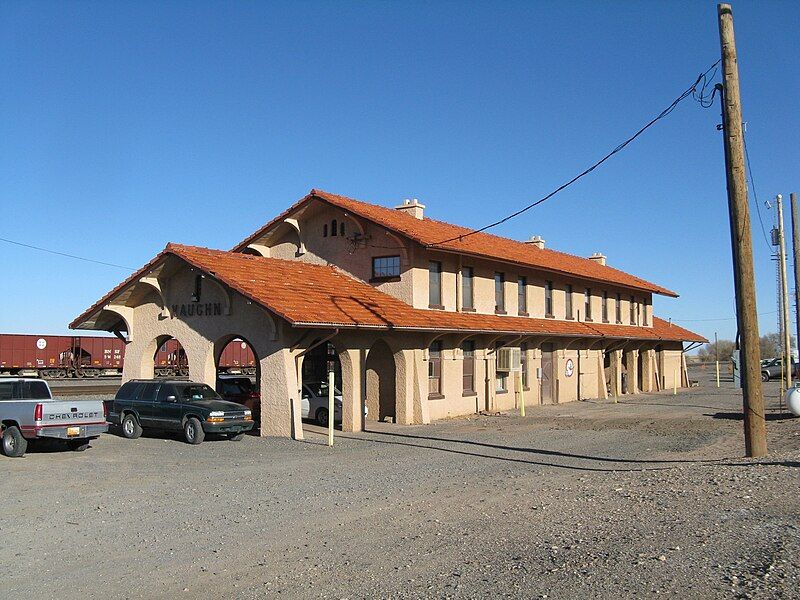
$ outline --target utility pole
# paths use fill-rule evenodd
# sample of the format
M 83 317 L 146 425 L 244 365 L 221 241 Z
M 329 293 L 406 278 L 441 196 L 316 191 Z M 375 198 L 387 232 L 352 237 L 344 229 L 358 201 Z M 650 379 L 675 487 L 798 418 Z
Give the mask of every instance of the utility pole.
M 797 333 L 796 342 L 800 352 L 800 220 L 798 217 L 798 205 L 796 193 L 791 193 L 790 197 L 791 203 L 793 243 L 795 301 Z
M 747 457 L 761 457 L 767 454 L 766 431 L 760 369 L 760 352 L 752 251 L 752 242 L 745 171 L 741 106 L 737 59 L 731 5 L 723 3 L 718 5 L 718 19 L 722 60 L 723 88 L 722 92 L 724 145 L 725 151 L 728 199 L 729 206 L 737 313 L 737 324 L 740 338 L 745 447 Z
M 792 384 L 791 353 L 790 324 L 791 326 L 788 287 L 788 281 L 786 261 L 786 249 L 782 202 L 782 197 L 779 193 L 776 197 L 779 240 L 779 261 L 781 280 L 781 320 L 782 326 L 781 331 L 782 335 L 785 377 L 786 389 L 790 388 Z M 782 397 L 785 390 L 781 390 Z

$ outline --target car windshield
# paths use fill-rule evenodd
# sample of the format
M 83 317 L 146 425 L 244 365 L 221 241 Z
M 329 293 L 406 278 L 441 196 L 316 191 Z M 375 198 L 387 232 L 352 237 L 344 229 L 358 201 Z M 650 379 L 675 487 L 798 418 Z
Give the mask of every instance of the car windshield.
M 219 399 L 218 394 L 206 384 L 191 384 L 187 385 L 176 385 L 180 400 L 191 401 L 209 399 Z

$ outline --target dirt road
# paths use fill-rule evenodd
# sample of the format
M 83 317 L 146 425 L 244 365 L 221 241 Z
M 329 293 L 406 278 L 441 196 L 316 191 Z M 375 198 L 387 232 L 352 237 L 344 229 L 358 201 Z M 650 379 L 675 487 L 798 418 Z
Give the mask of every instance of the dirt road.
M 667 594 L 692 598 L 800 598 L 800 420 L 769 413 L 770 457 L 759 461 L 743 460 L 739 394 L 726 382 L 720 390 L 709 385 L 683 393 L 631 397 L 621 402 L 586 402 L 530 409 L 527 416 L 479 416 L 416 427 L 371 424 L 369 433 L 338 435 L 334 449 L 325 447 L 323 431 L 308 425 L 306 443 L 250 437 L 239 443 L 219 440 L 192 447 L 174 439 L 147 437 L 134 441 L 104 435 L 87 453 L 31 452 L 23 459 L 3 459 L 0 572 L 4 597 L 115 598 L 256 598 L 495 597 L 563 599 L 581 597 L 629 598 Z

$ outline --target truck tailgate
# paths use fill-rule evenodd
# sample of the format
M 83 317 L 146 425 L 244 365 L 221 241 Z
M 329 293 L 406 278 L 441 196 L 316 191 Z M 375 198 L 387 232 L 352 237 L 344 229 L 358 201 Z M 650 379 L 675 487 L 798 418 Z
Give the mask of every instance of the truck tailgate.
M 85 400 L 78 399 L 63 401 L 42 401 L 42 416 L 40 422 L 42 426 L 71 425 L 81 425 L 93 423 L 105 423 L 105 418 L 102 400 Z

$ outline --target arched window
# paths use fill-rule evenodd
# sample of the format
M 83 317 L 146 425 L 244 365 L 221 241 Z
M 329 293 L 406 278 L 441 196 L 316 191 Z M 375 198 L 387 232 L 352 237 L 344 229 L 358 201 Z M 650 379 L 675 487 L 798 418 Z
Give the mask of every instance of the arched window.
M 343 222 L 341 222 L 339 226 L 339 235 L 343 237 L 345 236 L 345 223 Z
M 327 237 L 328 235 L 328 227 L 327 223 L 323 225 L 323 237 Z
M 338 229 L 337 226 L 337 220 L 333 219 L 331 223 L 331 235 L 333 236 L 337 236 Z

